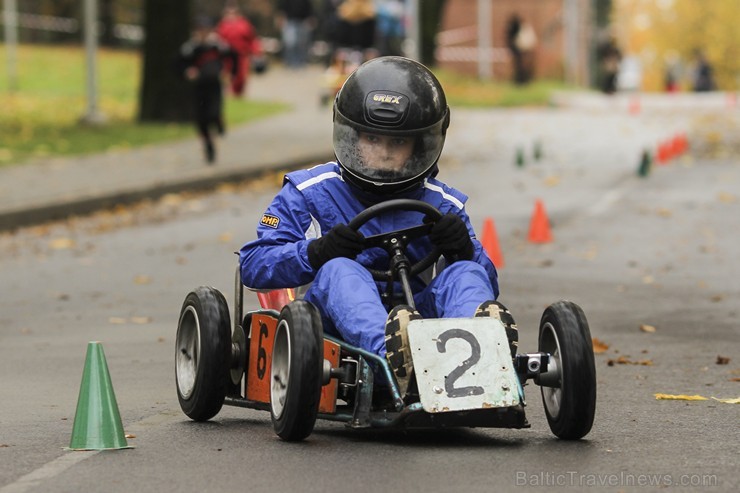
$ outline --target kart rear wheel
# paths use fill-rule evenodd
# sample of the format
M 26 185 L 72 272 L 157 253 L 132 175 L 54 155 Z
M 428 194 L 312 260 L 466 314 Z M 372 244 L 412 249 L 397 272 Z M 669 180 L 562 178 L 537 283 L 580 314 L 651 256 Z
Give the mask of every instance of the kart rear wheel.
M 231 345 L 230 319 L 227 302 L 222 294 L 216 288 L 201 286 L 187 295 L 181 310 L 176 338 L 176 354 L 175 358 L 177 393 L 181 408 L 186 415 L 196 421 L 205 421 L 215 416 L 223 406 L 227 385 L 230 381 L 229 364 Z
M 536 382 L 541 385 L 542 398 L 550 429 L 558 438 L 571 440 L 580 439 L 590 431 L 594 420 L 596 397 L 596 377 L 591 335 L 586 317 L 578 305 L 567 301 L 560 301 L 549 306 L 542 315 L 539 330 L 539 351 L 549 353 L 550 359 L 547 372 L 542 374 Z
M 288 441 L 299 441 L 309 436 L 314 427 L 318 411 L 321 389 L 323 362 L 323 333 L 320 316 L 317 309 L 311 303 L 301 300 L 297 300 L 284 307 L 279 317 L 274 339 L 271 370 L 271 400 L 270 407 L 273 426 L 276 434 L 282 439 Z

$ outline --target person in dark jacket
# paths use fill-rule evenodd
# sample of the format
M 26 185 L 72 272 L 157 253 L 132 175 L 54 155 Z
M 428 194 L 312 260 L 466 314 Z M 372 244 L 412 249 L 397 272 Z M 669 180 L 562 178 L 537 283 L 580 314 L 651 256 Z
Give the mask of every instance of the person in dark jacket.
M 181 48 L 178 63 L 179 69 L 186 79 L 193 84 L 193 99 L 195 119 L 198 132 L 203 142 L 204 151 L 207 163 L 211 164 L 215 162 L 216 154 L 215 144 L 211 132 L 211 127 L 214 127 L 220 136 L 226 132 L 223 117 L 223 96 L 221 74 L 224 68 L 225 61 L 229 60 L 232 71 L 231 76 L 235 77 L 237 73 L 238 56 L 236 52 L 225 43 L 213 30 L 213 23 L 205 17 L 197 19 L 192 36 Z
M 292 68 L 301 68 L 308 62 L 308 58 L 312 31 L 316 23 L 313 7 L 311 0 L 279 0 L 277 6 L 277 22 L 282 34 L 283 50 L 283 58 L 286 65 Z

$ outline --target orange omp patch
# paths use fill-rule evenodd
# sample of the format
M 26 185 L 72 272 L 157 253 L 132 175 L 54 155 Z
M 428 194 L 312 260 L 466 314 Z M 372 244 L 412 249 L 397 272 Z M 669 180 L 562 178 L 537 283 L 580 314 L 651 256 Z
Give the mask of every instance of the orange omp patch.
M 268 214 L 264 214 L 260 220 L 260 224 L 269 227 L 276 229 L 279 226 L 280 218 L 276 216 Z

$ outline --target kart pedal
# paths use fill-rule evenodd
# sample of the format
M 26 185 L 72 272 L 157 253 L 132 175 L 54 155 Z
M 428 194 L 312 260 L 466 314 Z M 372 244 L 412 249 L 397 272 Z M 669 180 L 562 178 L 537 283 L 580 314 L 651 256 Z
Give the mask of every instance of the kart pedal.
M 512 358 L 516 356 L 518 348 L 518 329 L 514 319 L 509 310 L 500 302 L 494 300 L 490 300 L 481 304 L 476 310 L 474 317 L 490 317 L 498 319 L 504 326 L 509 344 Z

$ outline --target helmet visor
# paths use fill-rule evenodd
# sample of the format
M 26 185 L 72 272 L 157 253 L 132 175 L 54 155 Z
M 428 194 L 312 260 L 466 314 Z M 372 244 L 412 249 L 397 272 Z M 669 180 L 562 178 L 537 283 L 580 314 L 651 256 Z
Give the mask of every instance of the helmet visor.
M 396 185 L 413 180 L 425 174 L 437 161 L 441 153 L 444 142 L 444 119 L 429 127 L 412 131 L 399 131 L 371 128 L 355 124 L 344 118 L 341 114 L 337 114 L 334 121 L 333 140 L 335 153 L 341 165 L 356 177 L 377 185 Z

